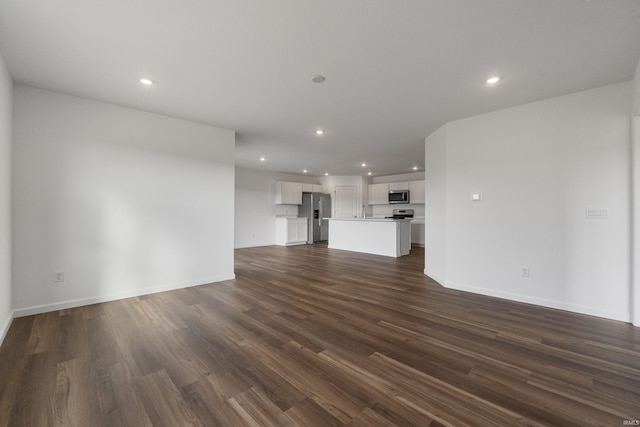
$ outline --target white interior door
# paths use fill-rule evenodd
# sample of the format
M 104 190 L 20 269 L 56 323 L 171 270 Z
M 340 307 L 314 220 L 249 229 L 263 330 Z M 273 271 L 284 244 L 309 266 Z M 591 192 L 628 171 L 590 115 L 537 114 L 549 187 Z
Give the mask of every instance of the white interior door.
M 359 210 L 358 207 L 359 202 L 358 197 L 358 186 L 335 186 L 334 191 L 334 217 L 339 218 L 353 218 L 358 217 Z

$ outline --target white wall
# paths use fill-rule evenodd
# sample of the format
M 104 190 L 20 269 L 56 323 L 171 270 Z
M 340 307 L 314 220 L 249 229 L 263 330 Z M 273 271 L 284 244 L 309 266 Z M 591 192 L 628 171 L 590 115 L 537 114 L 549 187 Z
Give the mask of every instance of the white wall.
M 634 205 L 633 210 L 633 236 L 633 269 L 634 275 L 632 285 L 633 291 L 632 308 L 634 325 L 640 326 L 640 59 L 635 72 L 633 81 L 634 119 L 632 142 L 633 147 L 632 151 L 633 155 L 632 159 L 633 179 L 633 201 Z
M 10 203 L 11 195 L 11 162 L 12 112 L 12 96 L 13 84 L 1 55 L 0 58 L 0 344 L 1 344 L 11 323 L 12 317 L 12 295 L 11 272 L 11 207 Z
M 635 73 L 633 81 L 634 101 L 634 106 L 633 111 L 634 115 L 640 115 L 640 60 L 639 61 Z
M 285 181 L 320 184 L 320 179 L 313 177 L 287 174 L 241 168 L 235 169 L 235 247 L 239 248 L 271 245 L 275 245 L 275 216 L 298 216 L 298 205 L 275 205 L 273 184 L 277 181 Z
M 632 321 L 635 326 L 640 326 L 640 115 L 633 116 L 632 139 L 632 145 L 633 193 L 632 197 L 633 203 L 633 235 L 632 239 L 633 253 L 632 260 L 633 268 L 631 310 L 632 312 Z
M 410 172 L 410 173 L 371 177 L 371 183 L 380 183 L 399 182 L 423 180 L 425 179 L 425 172 Z
M 449 287 L 625 321 L 630 321 L 630 121 L 632 86 L 627 82 L 448 123 L 444 131 L 426 139 L 427 239 L 425 271 L 434 273 Z M 604 207 L 609 213 L 607 219 L 586 219 L 586 207 Z M 435 159 L 444 157 L 446 161 L 446 169 L 433 169 Z M 471 192 L 482 192 L 482 202 L 471 202 Z M 442 258 L 430 259 L 431 252 L 440 254 L 445 253 L 444 274 Z M 444 213 L 445 222 L 431 216 L 432 211 Z M 521 277 L 522 267 L 530 268 L 530 277 Z M 440 240 L 432 238 L 434 233 L 439 234 Z
M 425 154 L 425 273 L 442 284 L 446 283 L 446 190 L 447 168 L 446 148 L 447 136 L 446 132 L 447 124 L 437 130 L 426 139 Z
M 235 248 L 271 245 L 275 244 L 275 210 L 272 192 L 272 184 L 275 178 L 273 173 L 246 169 L 236 168 L 235 173 L 235 237 L 234 244 Z
M 233 278 L 233 256 L 234 132 L 85 99 L 18 85 L 14 92 L 13 199 L 13 301 L 16 316 Z M 53 284 L 55 271 L 65 271 L 65 283 Z

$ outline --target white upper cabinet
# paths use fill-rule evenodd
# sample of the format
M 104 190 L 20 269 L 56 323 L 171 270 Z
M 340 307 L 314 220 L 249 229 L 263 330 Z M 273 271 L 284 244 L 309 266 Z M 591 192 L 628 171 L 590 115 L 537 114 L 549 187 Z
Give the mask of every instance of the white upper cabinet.
M 422 246 L 424 247 L 425 243 L 425 223 L 419 223 L 412 221 L 411 226 L 411 243 L 415 245 Z
M 299 183 L 282 181 L 277 181 L 275 184 L 275 204 L 302 205 L 302 200 L 303 184 Z
M 408 190 L 409 188 L 409 183 L 407 182 L 395 182 L 387 184 L 389 185 L 389 191 L 402 190 Z
M 322 192 L 322 185 L 316 184 L 311 184 L 303 183 L 302 186 L 302 191 L 305 192 Z
M 385 183 L 378 184 L 368 184 L 368 205 L 377 205 L 388 204 L 389 184 Z
M 410 192 L 410 204 L 425 204 L 425 180 L 418 180 L 416 181 L 410 181 L 408 184 L 408 188 Z
M 404 190 L 410 190 L 410 204 L 425 204 L 425 180 L 417 180 L 416 181 L 387 183 L 369 184 L 368 187 L 368 205 L 384 205 L 388 204 L 388 195 L 389 191 Z
M 308 218 L 276 218 L 276 244 L 285 246 L 292 245 L 305 244 L 307 243 L 308 223 Z

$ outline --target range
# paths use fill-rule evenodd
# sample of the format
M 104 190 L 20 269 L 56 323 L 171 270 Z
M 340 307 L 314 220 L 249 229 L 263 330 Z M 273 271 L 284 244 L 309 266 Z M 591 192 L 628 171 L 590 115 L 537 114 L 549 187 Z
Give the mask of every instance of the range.
M 393 210 L 393 214 L 394 215 L 385 217 L 385 218 L 392 219 L 400 219 L 413 218 L 414 216 L 414 210 L 412 209 L 395 209 Z

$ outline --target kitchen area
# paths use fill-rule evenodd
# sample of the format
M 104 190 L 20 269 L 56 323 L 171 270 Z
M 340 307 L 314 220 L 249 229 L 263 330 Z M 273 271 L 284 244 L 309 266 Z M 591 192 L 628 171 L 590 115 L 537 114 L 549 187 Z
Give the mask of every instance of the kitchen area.
M 276 216 L 276 244 L 284 246 L 320 243 L 326 243 L 329 248 L 374 254 L 393 257 L 408 255 L 412 246 L 424 246 L 425 240 L 424 217 L 424 179 L 414 179 L 409 181 L 378 182 L 368 182 L 363 179 L 363 183 L 346 202 L 353 207 L 349 212 L 332 205 L 334 201 L 345 207 L 345 198 L 331 189 L 331 185 L 298 183 L 287 181 L 278 181 L 273 184 L 274 200 L 281 214 Z M 279 205 L 289 205 L 290 209 L 283 209 Z M 334 186 L 337 191 L 341 186 Z M 384 176 L 377 179 L 382 181 Z

